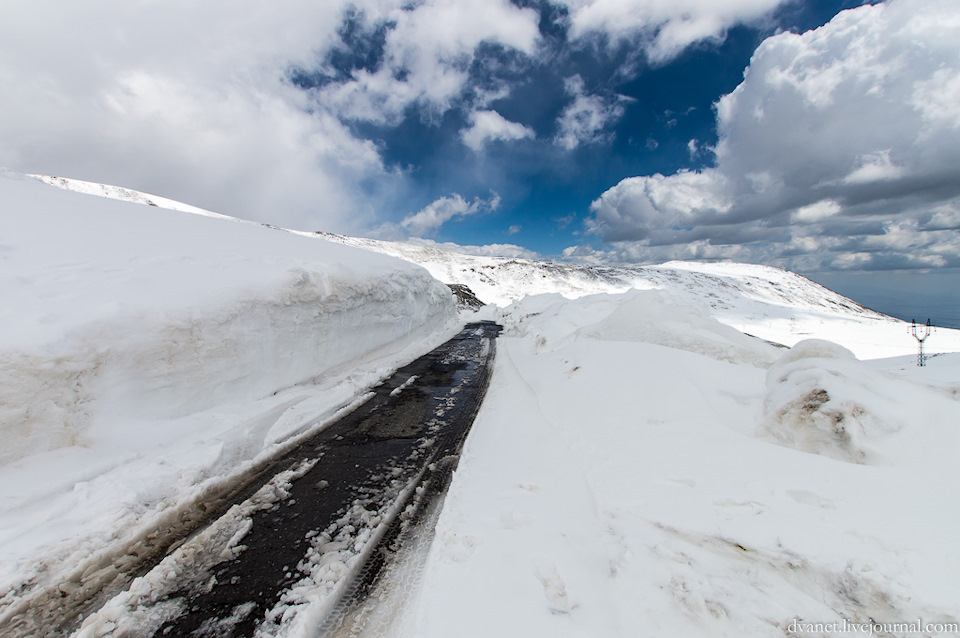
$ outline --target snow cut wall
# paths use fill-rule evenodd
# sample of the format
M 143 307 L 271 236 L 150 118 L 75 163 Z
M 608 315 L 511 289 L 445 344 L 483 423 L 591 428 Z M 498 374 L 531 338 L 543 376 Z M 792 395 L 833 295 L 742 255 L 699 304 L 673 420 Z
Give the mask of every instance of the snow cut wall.
M 96 444 L 88 440 L 94 424 L 111 423 L 109 430 L 183 416 L 223 404 L 246 402 L 398 351 L 418 341 L 434 341 L 458 320 L 450 290 L 421 268 L 399 260 L 255 224 L 203 216 L 57 190 L 28 177 L 0 172 L 0 375 L 0 464 L 65 446 Z

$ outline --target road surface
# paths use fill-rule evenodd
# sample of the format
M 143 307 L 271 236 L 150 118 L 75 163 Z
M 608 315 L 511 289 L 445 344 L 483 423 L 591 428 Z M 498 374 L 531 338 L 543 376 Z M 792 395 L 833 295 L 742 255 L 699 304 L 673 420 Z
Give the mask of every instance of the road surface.
M 233 490 L 229 499 L 199 505 L 208 515 L 202 522 L 185 526 L 177 539 L 168 532 L 162 552 L 156 549 L 136 569 L 112 577 L 111 585 L 86 600 L 76 600 L 53 593 L 14 619 L 0 635 L 18 636 L 69 635 L 74 630 L 89 636 L 253 636 L 258 629 L 271 634 L 294 623 L 306 624 L 332 636 L 353 612 L 402 550 L 402 541 L 417 535 L 427 513 L 436 511 L 488 386 L 499 326 L 491 322 L 470 323 L 458 336 L 403 368 L 375 388 L 369 401 L 276 460 Z

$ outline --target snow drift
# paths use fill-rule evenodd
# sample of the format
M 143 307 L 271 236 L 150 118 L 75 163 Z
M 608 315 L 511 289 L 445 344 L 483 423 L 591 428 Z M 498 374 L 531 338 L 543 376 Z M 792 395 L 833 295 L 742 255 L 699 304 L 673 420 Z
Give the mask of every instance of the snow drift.
M 883 420 L 867 408 L 881 398 L 869 383 L 864 384 L 862 375 L 855 375 L 856 360 L 851 352 L 833 343 L 819 340 L 808 340 L 799 343 L 770 370 L 767 377 L 768 393 L 764 405 L 766 418 L 759 431 L 784 444 L 803 451 L 823 454 L 837 459 L 863 463 L 867 459 L 869 439 L 895 427 L 884 428 Z M 853 399 L 851 395 L 861 395 L 861 400 Z M 870 397 L 862 397 L 865 390 Z
M 264 228 L 59 192 L 28 180 L 0 179 L 4 218 L 2 287 L 6 301 L 0 343 L 0 435 L 4 440 L 0 463 L 66 445 L 89 444 L 87 433 L 94 420 L 163 419 L 181 417 L 225 402 L 258 398 L 330 372 L 343 365 L 445 329 L 454 316 L 450 293 L 421 270 L 391 259 Z
M 578 303 L 571 303 L 560 295 L 537 295 L 515 302 L 502 311 L 501 316 L 514 333 L 535 340 L 540 350 L 552 350 L 575 339 L 645 343 L 692 352 L 718 360 L 767 367 L 778 358 L 779 349 L 761 340 L 744 334 L 715 320 L 705 305 L 679 298 L 670 292 L 660 290 L 634 290 L 621 294 L 592 295 L 580 298 Z

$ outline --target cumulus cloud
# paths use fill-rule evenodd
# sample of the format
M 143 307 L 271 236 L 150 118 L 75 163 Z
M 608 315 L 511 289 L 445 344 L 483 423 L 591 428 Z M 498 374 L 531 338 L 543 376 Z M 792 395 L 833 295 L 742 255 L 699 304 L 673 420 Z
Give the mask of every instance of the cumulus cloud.
M 842 12 L 824 27 L 801 35 L 785 33 L 767 39 L 756 51 L 742 83 L 717 103 L 718 143 L 715 166 L 698 171 L 627 178 L 592 203 L 588 228 L 611 242 L 637 242 L 619 246 L 625 254 L 646 258 L 697 257 L 691 251 L 732 258 L 771 261 L 799 269 L 958 266 L 956 210 L 960 210 L 960 98 L 960 14 L 960 5 L 950 0 L 894 0 Z
M 469 202 L 461 195 L 456 193 L 450 196 L 438 198 L 420 210 L 405 217 L 398 223 L 386 223 L 381 225 L 375 230 L 375 234 L 379 237 L 387 239 L 398 239 L 410 237 L 422 237 L 435 234 L 441 226 L 449 221 L 466 217 L 480 213 L 497 211 L 500 204 L 500 197 L 494 192 L 488 199 L 476 198 Z
M 653 243 L 675 243 L 674 239 L 694 231 L 695 226 L 719 219 L 732 208 L 732 202 L 727 196 L 723 177 L 714 170 L 708 169 L 700 172 L 685 171 L 669 176 L 660 175 L 626 178 L 605 193 L 590 206 L 594 217 L 588 221 L 588 228 L 608 241 L 646 240 Z
M 369 219 L 370 207 L 356 202 L 355 189 L 364 178 L 390 179 L 374 146 L 351 135 L 337 119 L 323 113 L 311 113 L 302 95 L 282 80 L 290 62 L 310 59 L 315 49 L 333 42 L 345 2 L 314 3 L 296 2 L 268 6 L 251 0 L 238 0 L 229 9 L 202 3 L 17 3 L 5 8 L 0 27 L 0 80 L 6 88 L 0 96 L 0 165 L 27 172 L 61 175 L 129 186 L 228 213 L 286 225 L 350 229 L 352 220 Z
M 348 124 L 359 118 L 381 121 L 395 120 L 412 103 L 442 112 L 464 88 L 466 67 L 479 43 L 490 42 L 532 53 L 539 36 L 535 11 L 519 9 L 505 0 L 336 0 L 272 3 L 238 0 L 229 7 L 179 0 L 163 3 L 110 1 L 87 4 L 63 1 L 11 4 L 0 22 L 0 80 L 6 88 L 0 95 L 0 165 L 28 173 L 52 174 L 121 185 L 166 196 L 224 213 L 297 228 L 355 232 L 376 225 L 386 203 L 404 189 L 409 177 L 384 167 L 380 147 L 356 135 Z M 388 24 L 382 64 L 308 93 L 289 81 L 291 68 L 312 69 L 343 42 L 341 28 L 350 12 L 376 24 Z
M 494 43 L 532 56 L 539 40 L 538 15 L 534 11 L 517 7 L 506 0 L 428 0 L 414 4 L 405 2 L 378 2 L 367 0 L 361 14 L 371 25 L 391 25 L 386 34 L 382 61 L 376 69 L 358 69 L 348 80 L 329 84 L 315 91 L 317 101 L 332 109 L 343 119 L 368 121 L 379 124 L 393 124 L 400 120 L 409 106 L 416 104 L 425 110 L 440 114 L 449 109 L 457 98 L 461 97 L 468 83 L 468 68 L 480 43 Z
M 573 97 L 573 101 L 563 110 L 557 122 L 556 144 L 567 150 L 573 150 L 582 145 L 587 144 L 607 142 L 612 138 L 612 134 L 606 128 L 620 119 L 624 112 L 623 102 L 627 99 L 620 96 L 608 98 L 586 93 L 583 79 L 578 75 L 565 79 L 565 87 L 568 94 Z
M 715 0 L 708 2 L 701 0 L 646 0 L 639 2 L 632 0 L 558 0 L 570 10 L 573 37 L 584 38 L 594 34 L 600 34 L 618 41 L 638 41 L 651 61 L 664 62 L 674 57 L 687 47 L 697 42 L 722 39 L 727 29 L 738 23 L 750 22 L 762 19 L 788 0 Z
M 228 7 L 182 0 L 160 3 L 105 0 L 91 4 L 55 1 L 10 3 L 0 24 L 0 113 L 0 164 L 22 172 L 60 175 L 131 187 L 233 215 L 301 229 L 361 232 L 397 215 L 393 207 L 413 190 L 411 173 L 386 165 L 384 143 L 362 138 L 360 125 L 395 126 L 414 113 L 425 121 L 439 121 L 452 109 L 472 114 L 460 140 L 476 151 L 491 143 L 534 139 L 533 130 L 503 118 L 495 109 L 530 69 L 547 61 L 538 12 L 510 0 L 290 0 L 277 4 L 237 0 Z M 601 32 L 611 41 L 634 41 L 655 60 L 665 60 L 693 42 L 720 37 L 731 24 L 759 19 L 783 0 L 728 0 L 706 3 L 695 0 L 561 0 L 570 11 L 568 38 L 577 47 Z M 580 76 L 567 79 L 568 104 L 557 121 L 553 143 L 565 150 L 610 140 L 610 128 L 624 113 L 624 98 L 588 93 Z M 880 178 L 891 189 L 913 177 L 914 169 L 896 139 L 859 149 L 842 173 L 831 173 L 831 189 L 868 189 Z M 925 142 L 960 130 L 956 107 L 960 84 L 949 64 L 917 82 L 905 109 L 926 121 Z M 836 72 L 836 86 L 785 72 L 779 80 L 785 92 L 793 83 L 824 104 L 845 85 L 842 72 Z M 507 69 L 486 83 L 470 75 L 494 57 Z M 776 189 L 781 175 L 754 172 L 753 180 Z M 827 193 L 798 207 L 829 198 L 848 206 L 843 196 Z M 952 213 L 940 211 L 929 223 L 946 224 Z M 354 61 L 338 65 L 336 52 Z M 735 139 L 733 117 L 728 138 Z
M 535 137 L 535 132 L 530 128 L 515 122 L 508 121 L 496 111 L 485 110 L 472 113 L 470 117 L 471 126 L 461 132 L 461 138 L 464 143 L 476 152 L 482 151 L 486 144 L 492 141 L 514 141 L 524 139 L 531 139 Z

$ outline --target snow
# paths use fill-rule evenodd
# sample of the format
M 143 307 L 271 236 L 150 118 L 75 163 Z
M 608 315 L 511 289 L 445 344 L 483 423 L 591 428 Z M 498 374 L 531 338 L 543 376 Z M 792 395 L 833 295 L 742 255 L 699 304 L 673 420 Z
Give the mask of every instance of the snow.
M 787 346 L 818 335 L 837 340 L 861 358 L 893 357 L 915 353 L 916 343 L 910 335 L 909 324 L 868 309 L 795 273 L 772 267 L 735 263 L 673 262 L 652 266 L 583 266 L 461 254 L 431 246 L 323 234 L 329 240 L 398 257 L 422 266 L 440 281 L 467 285 L 481 301 L 501 307 L 533 295 L 554 293 L 570 299 L 601 293 L 616 294 L 635 289 L 661 289 L 695 305 L 707 305 L 715 318 L 739 331 Z M 932 351 L 948 352 L 960 349 L 956 331 L 942 330 L 941 337 L 931 341 Z
M 501 338 L 491 389 L 470 437 L 440 517 L 420 587 L 402 619 L 381 636 L 447 637 L 454 625 L 458 636 L 522 635 L 551 636 L 785 636 L 797 622 L 842 623 L 900 622 L 951 623 L 960 618 L 960 563 L 954 550 L 960 475 L 954 456 L 960 440 L 960 354 L 936 356 L 937 367 L 903 369 L 907 358 L 864 362 L 838 344 L 809 339 L 788 350 L 746 339 L 733 340 L 725 326 L 674 296 L 650 291 L 567 300 L 556 296 L 529 297 L 501 311 L 508 332 Z M 830 399 L 813 407 L 828 421 L 843 413 L 857 433 L 842 445 L 836 436 L 804 436 L 802 430 L 822 425 L 785 408 L 815 388 L 824 388 Z M 865 320 L 859 344 L 864 349 L 884 325 Z M 958 336 L 941 330 L 943 342 Z M 829 337 L 829 322 L 818 336 Z
M 40 175 L 29 175 L 42 182 L 69 191 L 82 193 L 112 199 L 133 202 L 178 211 L 234 221 L 240 223 L 255 223 L 238 219 L 163 197 L 117 186 L 101 184 L 63 177 Z
M 929 362 L 919 369 L 909 324 L 881 315 L 790 272 L 745 264 L 676 262 L 644 267 L 588 267 L 456 254 L 430 246 L 281 232 L 123 189 L 47 178 L 61 187 L 125 201 L 90 198 L 10 175 L 1 180 L 0 290 L 9 301 L 0 312 L 0 405 L 5 444 L 0 469 L 0 618 L 29 589 L 114 560 L 110 548 L 147 535 L 266 456 L 337 417 L 382 375 L 449 335 L 458 318 L 446 283 L 466 284 L 489 305 L 476 314 L 503 322 L 492 383 L 443 505 L 384 579 L 401 587 L 356 612 L 350 635 L 410 637 L 569 636 L 790 636 L 882 633 L 873 623 L 922 622 L 918 635 L 951 635 L 960 616 L 960 558 L 955 551 L 960 497 L 960 331 L 938 328 L 925 344 Z M 354 566 L 364 550 L 341 532 L 367 509 L 352 512 L 313 543 L 308 576 L 273 613 L 270 635 L 313 637 L 341 582 L 332 576 Z M 168 584 L 138 581 L 87 625 L 90 632 L 133 626 L 138 596 L 152 598 Z M 243 545 L 244 513 L 238 510 L 206 532 L 228 549 Z M 280 477 L 251 507 L 276 502 L 290 477 Z M 168 559 L 173 581 L 194 545 L 187 543 Z
M 388 257 L 250 223 L 58 190 L 29 177 L 1 174 L 0 288 L 5 302 L 0 313 L 0 520 L 0 619 L 18 592 L 40 590 L 111 556 L 111 551 L 159 528 L 190 503 L 246 471 L 311 428 L 321 427 L 383 376 L 450 337 L 461 325 L 451 292 L 419 267 Z

